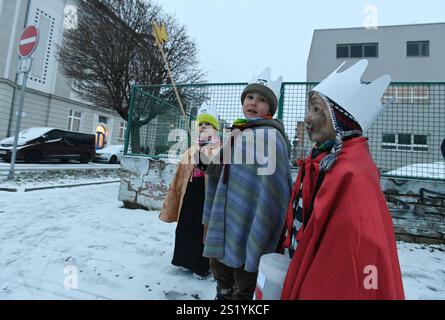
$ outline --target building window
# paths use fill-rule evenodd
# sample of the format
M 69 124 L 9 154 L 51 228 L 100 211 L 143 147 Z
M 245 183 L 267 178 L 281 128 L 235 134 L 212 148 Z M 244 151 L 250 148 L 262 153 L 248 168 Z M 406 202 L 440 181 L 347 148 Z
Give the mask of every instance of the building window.
M 127 128 L 127 122 L 122 121 L 120 122 L 119 135 L 119 139 L 124 140 L 125 138 L 125 136 Z
M 429 55 L 429 41 L 408 41 L 407 44 L 407 56 L 410 57 L 428 57 Z
M 344 45 L 337 45 L 337 58 L 345 58 L 349 57 L 349 47 Z
M 103 124 L 107 124 L 108 122 L 108 118 L 103 116 L 98 116 L 98 122 Z
M 383 134 L 382 139 L 382 149 L 388 150 L 392 150 L 397 149 L 396 139 L 396 135 L 394 134 Z
M 81 81 L 79 80 L 73 80 L 71 86 L 74 91 L 78 92 L 82 92 L 81 87 Z
M 357 44 L 337 44 L 337 58 L 352 58 L 373 57 L 378 57 L 378 43 L 359 43 Z
M 412 151 L 417 151 L 424 152 L 428 151 L 427 135 L 416 135 L 401 133 L 403 134 L 382 134 L 382 149 L 387 150 Z
M 71 109 L 69 111 L 67 126 L 67 130 L 76 132 L 80 132 L 80 126 L 82 117 L 82 113 L 78 111 Z
M 411 150 L 411 135 L 409 134 L 398 134 L 398 142 L 397 149 L 400 150 L 407 150 L 407 151 Z
M 428 135 L 414 135 L 413 138 L 413 151 L 428 151 L 427 136 Z
M 414 104 L 418 105 L 419 104 L 429 104 L 429 85 L 412 85 L 408 86 L 404 85 L 402 86 L 390 86 L 386 91 L 382 99 L 384 103 L 390 100 L 394 100 L 393 102 L 397 103 Z

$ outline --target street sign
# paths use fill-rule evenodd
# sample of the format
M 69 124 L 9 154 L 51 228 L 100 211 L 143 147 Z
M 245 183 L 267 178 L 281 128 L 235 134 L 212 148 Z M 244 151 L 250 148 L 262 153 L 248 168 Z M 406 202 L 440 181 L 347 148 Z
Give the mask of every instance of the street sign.
M 32 64 L 32 58 L 26 58 L 24 59 L 19 59 L 17 73 L 26 73 L 30 72 Z
M 20 57 L 18 67 L 17 69 L 18 73 L 23 73 L 23 82 L 21 90 L 20 100 L 17 113 L 17 117 L 16 124 L 13 147 L 11 159 L 11 163 L 10 170 L 8 176 L 8 180 L 14 179 L 15 173 L 14 174 L 18 142 L 18 136 L 21 124 L 21 120 L 24 113 L 22 112 L 23 108 L 26 87 L 28 75 L 31 69 L 32 61 L 31 55 L 33 54 L 38 44 L 39 38 L 39 32 L 36 27 L 31 25 L 25 28 L 20 38 L 19 43 L 18 49 Z
M 34 52 L 38 44 L 39 38 L 39 32 L 37 28 L 35 26 L 31 25 L 31 26 L 26 27 L 24 31 L 23 31 L 19 41 L 19 53 L 22 58 L 26 58 L 31 56 Z

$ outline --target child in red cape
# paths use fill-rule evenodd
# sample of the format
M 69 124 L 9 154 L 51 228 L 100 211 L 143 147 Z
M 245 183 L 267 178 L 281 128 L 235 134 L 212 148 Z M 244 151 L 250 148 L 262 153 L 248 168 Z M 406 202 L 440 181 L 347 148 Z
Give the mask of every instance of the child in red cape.
M 391 216 L 381 189 L 379 172 L 370 155 L 367 140 L 362 134 L 370 127 L 383 109 L 380 100 L 390 82 L 389 76 L 384 76 L 367 85 L 359 81 L 367 66 L 367 60 L 361 60 L 346 71 L 338 73 L 339 68 L 309 93 L 309 111 L 305 119 L 306 128 L 310 138 L 316 145 L 307 159 L 298 163 L 299 171 L 288 210 L 284 247 L 287 248 L 292 259 L 285 280 L 282 293 L 282 300 L 292 299 L 405 299 Z

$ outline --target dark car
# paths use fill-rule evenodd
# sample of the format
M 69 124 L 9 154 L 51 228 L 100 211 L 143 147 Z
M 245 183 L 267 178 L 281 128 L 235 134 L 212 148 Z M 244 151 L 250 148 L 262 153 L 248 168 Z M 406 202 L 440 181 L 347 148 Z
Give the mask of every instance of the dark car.
M 30 163 L 38 163 L 42 160 L 48 160 L 59 159 L 63 161 L 77 160 L 83 163 L 87 163 L 93 159 L 95 155 L 95 135 L 69 131 L 52 128 L 44 128 L 37 127 L 33 128 L 29 128 L 19 132 L 18 145 L 17 149 L 16 160 L 21 160 Z M 9 162 L 11 162 L 14 137 L 10 137 L 0 141 L 0 157 Z

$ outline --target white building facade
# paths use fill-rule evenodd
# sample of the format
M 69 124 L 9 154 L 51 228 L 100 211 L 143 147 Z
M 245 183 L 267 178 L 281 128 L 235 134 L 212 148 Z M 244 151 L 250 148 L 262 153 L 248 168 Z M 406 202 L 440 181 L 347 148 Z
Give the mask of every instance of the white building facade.
M 315 30 L 307 65 L 307 82 L 318 82 L 322 80 L 339 66 L 342 62 L 347 61 L 341 71 L 349 67 L 360 59 L 368 59 L 369 64 L 362 81 L 372 81 L 384 74 L 389 74 L 392 78 L 392 84 L 385 94 L 384 102 L 393 97 L 393 101 L 367 133 L 372 154 L 380 169 L 387 171 L 416 163 L 430 164 L 444 161 L 440 148 L 445 135 L 445 23 L 389 26 L 380 27 L 376 29 L 354 28 Z
M 40 30 L 39 44 L 33 56 L 33 65 L 28 77 L 25 101 L 22 116 L 21 129 L 32 127 L 50 127 L 79 132 L 96 134 L 97 147 L 101 148 L 107 145 L 124 143 L 127 124 L 125 120 L 116 112 L 105 109 L 100 109 L 89 103 L 80 99 L 72 80 L 65 78 L 57 61 L 57 49 L 60 45 L 65 28 L 75 28 L 76 10 L 76 0 L 0 0 L 0 139 L 13 135 L 15 127 L 22 77 L 16 74 L 18 59 L 18 39 L 25 26 L 34 25 Z

